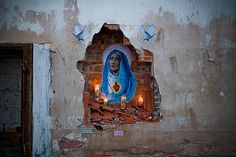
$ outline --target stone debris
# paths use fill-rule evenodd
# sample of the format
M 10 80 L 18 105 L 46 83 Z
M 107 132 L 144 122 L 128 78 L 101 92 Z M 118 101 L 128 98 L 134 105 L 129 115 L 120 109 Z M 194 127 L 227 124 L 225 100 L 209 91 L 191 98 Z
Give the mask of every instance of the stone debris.
M 85 143 L 81 141 L 77 140 L 71 140 L 66 138 L 62 138 L 62 140 L 60 142 L 59 147 L 60 145 L 60 150 L 62 150 L 62 153 L 65 153 L 69 151 L 72 151 L 77 148 L 83 147 Z
M 127 103 L 126 108 L 124 109 L 120 109 L 120 104 L 116 104 L 112 106 L 110 105 L 105 105 L 101 102 L 103 101 L 97 102 L 93 101 L 95 100 L 89 99 L 88 102 L 88 106 L 90 109 L 90 121 L 92 124 L 101 125 L 105 125 L 109 124 L 113 125 L 132 124 L 136 122 L 141 122 L 145 121 L 152 122 L 160 122 L 161 118 L 162 118 L 158 112 L 149 111 L 145 110 L 142 106 L 138 106 L 133 102 Z

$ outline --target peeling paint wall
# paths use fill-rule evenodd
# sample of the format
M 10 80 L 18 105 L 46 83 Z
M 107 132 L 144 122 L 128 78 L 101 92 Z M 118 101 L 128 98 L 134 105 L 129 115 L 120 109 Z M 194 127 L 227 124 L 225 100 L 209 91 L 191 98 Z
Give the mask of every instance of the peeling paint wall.
M 0 42 L 22 42 L 45 43 L 50 44 L 51 54 L 51 87 L 53 91 L 53 99 L 50 113 L 52 122 L 52 148 L 54 153 L 59 152 L 59 141 L 66 135 L 78 130 L 83 118 L 83 111 L 82 96 L 84 84 L 83 75 L 76 69 L 76 62 L 83 59 L 86 48 L 92 40 L 94 34 L 98 32 L 105 22 L 119 24 L 124 34 L 139 53 L 143 53 L 141 49 L 147 49 L 154 53 L 154 67 L 153 71 L 159 85 L 162 96 L 162 111 L 164 118 L 162 125 L 139 123 L 94 133 L 87 137 L 87 147 L 90 152 L 98 152 L 119 153 L 120 148 L 125 148 L 124 153 L 131 154 L 141 154 L 176 153 L 182 155 L 199 155 L 220 153 L 225 154 L 235 153 L 236 141 L 235 137 L 236 127 L 234 120 L 236 118 L 235 95 L 236 86 L 234 82 L 236 78 L 235 70 L 236 26 L 236 16 L 235 1 L 209 0 L 202 1 L 194 0 L 173 0 L 169 1 L 159 0 L 127 0 L 115 1 L 103 0 L 99 1 L 77 0 L 58 1 L 54 0 L 50 1 L 42 0 L 6 1 L 0 0 Z M 157 40 L 143 41 L 140 29 L 141 25 L 152 25 L 163 30 L 163 36 Z M 84 41 L 80 42 L 73 35 L 75 24 L 88 25 L 88 33 Z M 114 130 L 124 130 L 124 137 L 114 137 Z M 161 40 L 162 44 L 156 41 Z
M 50 49 L 49 44 L 39 45 L 41 44 L 34 44 L 33 47 L 33 112 L 33 129 L 32 127 L 33 133 L 33 147 L 33 153 L 32 151 L 33 156 L 37 157 L 38 156 L 50 156 L 51 152 L 51 130 L 50 132 L 51 120 L 49 114 L 50 107 L 50 103 L 52 92 L 50 86 L 50 53 L 49 55 Z

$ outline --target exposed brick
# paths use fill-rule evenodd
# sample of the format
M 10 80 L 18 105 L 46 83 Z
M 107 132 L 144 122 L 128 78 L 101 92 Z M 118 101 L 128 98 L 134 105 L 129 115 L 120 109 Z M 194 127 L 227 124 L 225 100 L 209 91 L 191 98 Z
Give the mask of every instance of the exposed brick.
M 103 105 L 100 106 L 105 110 L 112 112 L 114 111 L 114 108 L 109 106 Z
M 142 111 L 144 112 L 140 112 L 136 113 L 136 116 L 142 119 L 143 120 L 148 120 L 149 117 L 152 116 L 152 112 Z
M 123 121 L 125 120 L 125 117 L 121 116 L 118 118 Z
M 148 56 L 144 56 L 143 60 L 145 61 L 149 61 L 152 62 L 153 61 L 153 57 Z
M 131 116 L 128 114 L 123 112 L 117 111 L 118 114 L 125 116 Z
M 134 118 L 132 114 L 130 117 L 126 117 L 124 123 L 125 124 L 133 124 L 134 122 Z
M 133 104 L 133 105 L 137 110 L 141 112 L 143 110 L 136 105 L 137 104 Z
M 104 110 L 103 120 L 113 120 L 114 116 L 111 112 L 105 111 Z
M 153 97 L 153 93 L 149 90 L 146 90 L 145 93 L 144 105 L 144 109 L 147 111 L 153 111 L 154 107 Z
M 151 52 L 147 50 L 146 51 L 145 49 L 144 54 L 143 60 L 146 61 L 152 62 L 153 60 L 153 56 L 152 52 Z
M 91 120 L 94 121 L 98 121 L 102 120 L 102 115 L 98 112 L 92 112 L 91 115 Z
M 83 98 L 90 98 L 90 93 L 88 92 L 84 92 L 83 94 Z
M 93 68 L 95 72 L 102 72 L 103 66 L 104 65 L 94 65 L 94 68 Z
M 100 104 L 92 100 L 89 101 L 89 106 L 96 109 L 100 108 Z
M 124 36 L 123 39 L 123 44 L 126 45 L 130 45 L 130 42 L 128 38 Z
M 104 115 L 104 111 L 103 113 L 100 109 L 96 108 L 92 107 L 94 106 L 90 106 L 90 108 L 97 111 L 103 115 Z
M 63 153 L 67 150 L 71 150 L 70 151 L 74 149 L 82 147 L 84 144 L 85 143 L 80 141 L 74 140 L 70 140 L 65 138 L 61 138 L 63 139 L 60 141 L 59 147 L 60 145 L 60 149 Z

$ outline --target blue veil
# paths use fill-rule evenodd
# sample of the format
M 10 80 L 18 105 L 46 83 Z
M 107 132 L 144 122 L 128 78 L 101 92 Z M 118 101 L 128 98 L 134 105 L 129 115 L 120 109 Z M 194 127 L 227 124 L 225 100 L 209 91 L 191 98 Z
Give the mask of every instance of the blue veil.
M 125 54 L 122 52 L 116 49 L 112 51 L 111 51 L 107 57 L 104 63 L 103 73 L 102 76 L 101 93 L 105 96 L 106 96 L 109 102 L 109 104 L 113 104 L 120 103 L 121 101 L 121 97 L 122 95 L 126 95 L 126 102 L 127 102 L 133 98 L 136 88 L 136 80 L 133 74 L 129 65 L 129 62 Z M 115 91 L 109 92 L 108 85 L 109 87 L 109 79 L 108 75 L 112 75 L 111 72 L 109 64 L 109 61 L 112 54 L 113 54 L 116 53 L 120 58 L 120 66 L 119 73 L 115 78 L 115 79 L 118 83 L 120 87 L 120 88 L 118 92 Z

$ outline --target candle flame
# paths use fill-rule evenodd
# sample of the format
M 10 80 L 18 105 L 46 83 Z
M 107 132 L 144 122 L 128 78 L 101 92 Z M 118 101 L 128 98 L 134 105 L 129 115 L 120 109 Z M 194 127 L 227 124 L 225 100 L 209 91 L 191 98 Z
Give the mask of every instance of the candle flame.
M 127 96 L 123 95 L 121 97 L 121 102 L 125 102 L 126 101 L 126 97 Z
M 99 90 L 99 84 L 96 84 L 95 87 L 95 91 Z
M 138 99 L 138 103 L 141 107 L 142 106 L 144 102 L 142 97 L 140 95 Z
M 96 84 L 95 87 L 95 91 L 96 95 L 99 95 L 99 84 Z

